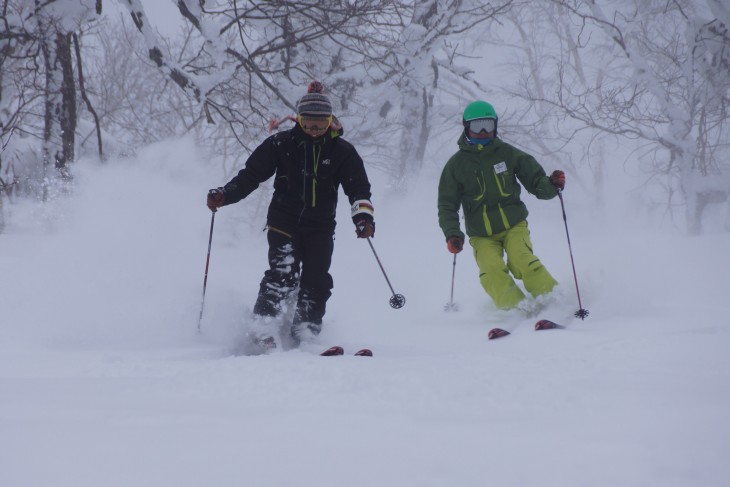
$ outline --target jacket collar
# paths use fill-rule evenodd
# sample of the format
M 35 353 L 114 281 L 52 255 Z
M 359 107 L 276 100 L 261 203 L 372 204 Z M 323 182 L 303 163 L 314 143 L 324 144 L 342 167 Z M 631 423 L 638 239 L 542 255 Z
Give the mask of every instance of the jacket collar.
M 312 144 L 317 145 L 323 145 L 337 137 L 340 137 L 336 130 L 331 129 L 325 132 L 322 136 L 315 138 L 310 137 L 306 134 L 298 123 L 291 130 L 292 136 L 298 141 Z
M 480 144 L 472 144 L 466 139 L 466 135 L 462 132 L 457 142 L 460 150 L 467 152 L 471 152 L 476 153 L 480 152 L 484 150 L 488 150 L 492 151 L 501 144 L 501 140 L 496 136 L 491 143 L 487 147 Z

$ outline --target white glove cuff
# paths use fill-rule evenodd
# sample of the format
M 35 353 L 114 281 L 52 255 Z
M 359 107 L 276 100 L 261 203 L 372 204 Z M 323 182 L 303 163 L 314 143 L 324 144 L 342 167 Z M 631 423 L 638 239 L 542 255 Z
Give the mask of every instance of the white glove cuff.
M 358 200 L 353 203 L 351 207 L 351 215 L 353 219 L 356 215 L 363 214 L 367 214 L 372 217 L 374 213 L 374 209 L 372 203 L 366 199 L 361 199 L 363 200 Z

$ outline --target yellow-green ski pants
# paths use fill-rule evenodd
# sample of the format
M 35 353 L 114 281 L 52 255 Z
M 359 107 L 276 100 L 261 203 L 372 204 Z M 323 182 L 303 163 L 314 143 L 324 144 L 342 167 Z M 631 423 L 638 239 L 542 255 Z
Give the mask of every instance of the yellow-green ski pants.
M 525 288 L 531 295 L 536 296 L 549 293 L 557 283 L 556 281 L 533 253 L 527 222 L 522 221 L 506 231 L 487 237 L 470 237 L 470 243 L 473 249 L 475 259 L 480 271 L 480 283 L 499 309 L 510 309 L 515 307 L 525 296 L 510 275 L 522 280 Z M 505 264 L 503 255 L 506 251 L 507 261 Z

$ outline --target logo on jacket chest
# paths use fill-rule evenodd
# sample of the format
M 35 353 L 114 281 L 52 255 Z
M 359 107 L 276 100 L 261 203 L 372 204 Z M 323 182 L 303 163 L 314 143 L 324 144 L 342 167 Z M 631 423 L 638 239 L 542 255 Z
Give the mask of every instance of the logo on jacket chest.
M 505 161 L 503 161 L 498 163 L 493 166 L 495 174 L 499 174 L 507 171 L 507 166 Z

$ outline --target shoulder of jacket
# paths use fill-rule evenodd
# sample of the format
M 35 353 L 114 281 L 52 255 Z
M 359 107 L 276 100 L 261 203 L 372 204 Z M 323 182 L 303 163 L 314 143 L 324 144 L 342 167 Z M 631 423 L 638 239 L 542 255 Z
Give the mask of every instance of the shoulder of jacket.
M 287 130 L 283 130 L 271 135 L 267 139 L 268 141 L 281 143 L 283 141 L 292 139 L 294 135 L 293 133 L 293 129 L 289 129 Z
M 339 159 L 343 160 L 348 160 L 354 157 L 361 159 L 359 154 L 353 144 L 339 136 L 331 138 L 327 143 L 331 148 L 332 154 Z
M 463 151 L 459 150 L 450 157 L 446 162 L 443 169 L 444 171 L 451 170 L 455 170 L 457 164 L 465 158 L 465 154 Z
M 355 150 L 354 145 L 339 135 L 335 135 L 337 136 L 332 136 L 328 142 L 336 147 L 340 147 L 346 150 Z
M 499 141 L 497 149 L 509 152 L 512 155 L 516 157 L 526 156 L 533 157 L 524 151 L 516 147 L 511 144 L 500 139 L 496 139 Z

